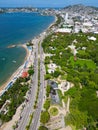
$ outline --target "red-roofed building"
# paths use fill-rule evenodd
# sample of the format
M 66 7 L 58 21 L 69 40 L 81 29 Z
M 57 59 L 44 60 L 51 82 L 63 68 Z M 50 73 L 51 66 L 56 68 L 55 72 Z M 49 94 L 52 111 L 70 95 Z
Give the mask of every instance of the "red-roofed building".
M 27 78 L 29 76 L 28 72 L 25 71 L 23 72 L 21 77 L 23 78 Z

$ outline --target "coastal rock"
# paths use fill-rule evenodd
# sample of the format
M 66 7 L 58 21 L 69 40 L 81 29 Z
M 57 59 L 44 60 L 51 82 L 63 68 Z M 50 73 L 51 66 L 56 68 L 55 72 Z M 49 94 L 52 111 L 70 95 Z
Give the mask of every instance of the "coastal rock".
M 12 48 L 16 47 L 16 45 L 10 45 L 6 48 Z

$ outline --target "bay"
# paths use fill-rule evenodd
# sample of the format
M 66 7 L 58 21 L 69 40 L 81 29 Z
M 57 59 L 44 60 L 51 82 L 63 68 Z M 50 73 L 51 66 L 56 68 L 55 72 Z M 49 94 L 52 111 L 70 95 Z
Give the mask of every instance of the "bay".
M 16 44 L 26 43 L 28 40 L 32 39 L 36 36 L 38 35 L 46 29 L 55 19 L 53 16 L 43 16 L 37 13 L 23 13 L 19 12 L 17 13 L 8 13 L 0 14 L 0 86 L 6 81 L 23 62 L 26 56 L 26 51 L 25 49 L 21 47 L 11 48 L 7 48 L 9 45 Z M 16 61 L 16 63 L 14 62 L 12 61 Z

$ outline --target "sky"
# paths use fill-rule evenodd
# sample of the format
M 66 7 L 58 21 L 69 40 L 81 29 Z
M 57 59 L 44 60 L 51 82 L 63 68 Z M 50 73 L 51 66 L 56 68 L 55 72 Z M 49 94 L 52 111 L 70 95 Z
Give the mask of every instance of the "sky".
M 26 7 L 30 6 L 31 8 L 31 6 L 34 7 L 64 7 L 69 5 L 78 4 L 82 4 L 87 5 L 94 6 L 98 7 L 98 0 L 0 0 L 0 7 L 21 7 L 25 6 Z

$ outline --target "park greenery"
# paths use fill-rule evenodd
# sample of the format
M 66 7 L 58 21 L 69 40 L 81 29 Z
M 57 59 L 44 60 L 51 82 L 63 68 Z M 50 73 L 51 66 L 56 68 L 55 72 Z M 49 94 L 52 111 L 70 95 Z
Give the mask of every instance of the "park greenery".
M 49 129 L 44 126 L 40 126 L 38 130 L 47 130 Z
M 46 94 L 47 98 L 48 98 L 51 91 L 51 86 L 49 85 L 47 85 L 46 90 Z
M 1 122 L 6 122 L 12 119 L 13 115 L 15 114 L 16 110 L 20 105 L 24 100 L 25 102 L 25 97 L 26 93 L 29 88 L 28 89 L 28 84 L 26 83 L 27 81 L 27 79 L 25 80 L 26 82 L 24 82 L 24 79 L 20 78 L 19 77 L 10 89 L 9 87 L 9 90 L 4 93 L 6 94 L 2 95 L 0 102 L 0 108 L 2 108 L 2 107 L 7 100 L 11 101 L 10 102 L 7 106 L 6 110 L 7 108 L 7 112 L 5 115 L 3 111 L 0 113 L 0 119 L 3 121 Z
M 51 116 L 55 116 L 58 115 L 58 109 L 55 107 L 51 107 L 49 111 Z
M 46 99 L 45 104 L 44 102 L 44 107 L 47 111 L 49 109 L 50 105 L 50 99 Z
M 35 104 L 34 105 L 34 109 L 36 109 L 38 104 L 38 100 L 40 87 L 40 62 L 39 64 L 40 61 L 38 59 L 38 86 L 36 96 Z
M 49 121 L 50 117 L 49 113 L 47 112 L 49 111 L 45 111 L 41 113 L 41 120 L 40 118 L 41 123 L 45 124 L 46 123 Z
M 70 106 L 70 112 L 65 118 L 65 123 L 68 125 L 75 126 L 77 130 L 78 129 L 82 129 L 85 127 L 90 130 L 93 130 L 98 129 L 98 109 L 97 111 L 98 105 L 98 98 L 97 94 L 98 90 L 98 35 L 89 33 L 87 34 L 80 33 L 76 34 L 67 34 L 55 33 L 51 35 L 50 35 L 45 39 L 44 40 L 42 45 L 45 53 L 52 54 L 52 56 L 46 56 L 45 58 L 46 74 L 45 79 L 51 79 L 60 77 L 64 77 L 67 81 L 71 82 L 75 85 L 66 92 L 65 92 L 63 97 L 59 91 L 59 94 L 61 98 L 62 99 L 66 99 L 66 97 L 70 97 L 71 101 Z M 51 62 L 56 64 L 56 65 L 61 67 L 61 69 L 53 74 L 48 73 L 48 67 L 47 67 Z M 74 56 L 71 49 L 67 46 L 72 45 L 72 43 L 74 44 L 76 49 L 78 53 Z M 96 41 L 89 40 L 88 37 L 92 37 L 91 36 L 95 37 Z
M 34 74 L 34 70 L 32 64 L 29 68 L 28 72 L 30 76 Z
M 45 110 L 41 112 L 41 115 L 40 120 L 43 125 L 43 126 L 41 126 L 40 125 L 39 130 L 47 130 L 49 129 L 44 126 L 48 121 L 49 121 L 50 117 L 50 113 L 48 111 L 50 107 L 51 103 L 50 97 L 49 97 L 51 89 L 49 85 L 47 85 L 46 90 L 46 97 L 47 97 L 45 101 L 43 107 L 44 109 Z

